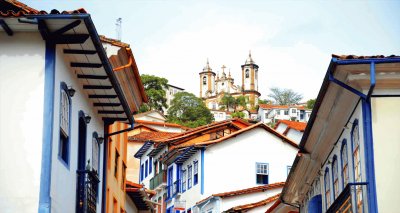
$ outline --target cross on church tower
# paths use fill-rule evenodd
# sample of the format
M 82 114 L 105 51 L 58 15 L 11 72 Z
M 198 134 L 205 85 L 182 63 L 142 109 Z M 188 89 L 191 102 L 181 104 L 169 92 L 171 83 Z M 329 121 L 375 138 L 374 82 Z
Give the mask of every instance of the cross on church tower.
M 224 73 L 224 69 L 227 67 L 224 65 L 220 68 L 222 68 L 222 72 Z

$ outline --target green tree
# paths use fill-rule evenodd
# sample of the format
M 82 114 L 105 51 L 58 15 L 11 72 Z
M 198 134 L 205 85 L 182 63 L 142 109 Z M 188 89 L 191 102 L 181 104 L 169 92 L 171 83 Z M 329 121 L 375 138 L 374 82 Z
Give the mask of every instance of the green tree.
M 300 94 L 295 92 L 291 89 L 283 89 L 276 87 L 274 87 L 270 89 L 272 93 L 267 96 L 271 98 L 274 100 L 275 104 L 282 105 L 290 105 L 297 104 L 302 100 L 303 96 Z
M 238 96 L 235 100 L 235 104 L 236 106 L 240 106 L 244 108 L 242 109 L 247 109 L 248 98 L 246 96 L 240 95 L 242 96 Z M 236 109 L 235 110 L 236 112 Z
M 244 118 L 245 117 L 245 113 L 241 112 L 235 112 L 231 114 L 231 117 L 234 118 Z
M 236 107 L 236 101 L 234 97 L 229 94 L 224 94 L 220 101 L 220 104 L 225 106 L 228 111 L 229 111 L 230 107 L 231 108 L 235 109 Z
M 141 106 L 139 110 L 139 112 L 144 112 L 152 110 L 157 110 L 162 111 L 162 108 L 168 108 L 166 96 L 166 91 L 164 91 L 168 89 L 168 80 L 164 78 L 155 76 L 153 75 L 142 74 L 141 76 L 141 80 L 143 84 L 145 91 L 149 101 Z
M 185 126 L 193 128 L 211 123 L 214 119 L 214 118 L 209 109 L 205 105 L 201 99 L 196 97 L 194 94 L 186 92 L 180 92 L 176 93 L 174 98 L 171 102 L 171 106 L 168 110 L 168 122 L 176 123 Z
M 309 109 L 313 109 L 316 101 L 316 99 L 309 99 L 307 102 L 307 106 L 305 106 Z

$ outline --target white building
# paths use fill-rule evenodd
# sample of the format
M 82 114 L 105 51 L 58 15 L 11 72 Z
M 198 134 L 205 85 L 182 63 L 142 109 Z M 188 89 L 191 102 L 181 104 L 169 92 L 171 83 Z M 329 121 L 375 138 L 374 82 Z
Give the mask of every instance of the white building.
M 400 128 L 398 124 L 400 113 L 398 109 L 400 102 L 400 56 L 385 57 L 381 56 L 366 57 L 350 56 L 333 56 L 330 64 L 317 99 L 316 104 L 300 145 L 300 153 L 296 158 L 280 199 L 282 203 L 271 210 L 271 212 L 285 212 L 289 209 L 301 212 L 397 212 L 400 199 L 398 182 L 400 154 Z
M 163 161 L 167 166 L 167 195 L 166 199 L 167 205 L 167 212 L 173 212 L 178 209 L 182 209 L 187 212 L 194 211 L 211 212 L 221 212 L 244 203 L 250 202 L 250 200 L 239 200 L 236 202 L 225 202 L 220 203 L 215 200 L 210 200 L 209 204 L 202 203 L 201 208 L 196 203 L 214 194 L 223 192 L 239 190 L 266 184 L 282 182 L 286 179 L 289 170 L 297 151 L 297 146 L 294 142 L 262 123 L 259 123 L 254 125 L 248 126 L 215 139 L 209 139 L 202 141 L 185 140 L 181 141 L 174 140 L 168 151 L 163 157 Z M 254 197 L 251 202 L 259 202 L 258 198 Z M 208 205 L 214 206 L 219 205 L 214 209 L 210 209 Z
M 137 120 L 149 121 L 156 122 L 164 122 L 166 121 L 166 117 L 160 112 L 156 110 L 152 110 L 152 111 L 145 112 L 134 115 L 134 119 Z
M 120 82 L 125 81 L 135 85 L 141 81 L 125 76 L 125 70 L 118 75 L 114 72 L 91 19 L 84 9 L 69 12 L 65 11 L 61 13 L 54 9 L 50 14 L 40 12 L 17 1 L 0 1 L 0 118 L 0 180 L 1 184 L 0 197 L 0 212 L 55 212 L 59 213 L 80 212 L 101 212 L 105 201 L 105 170 L 107 137 L 114 133 L 108 132 L 109 125 L 116 121 L 133 122 L 132 113 L 142 104 L 143 98 L 137 95 L 141 91 L 133 91 Z
M 168 106 L 168 108 L 163 108 L 164 114 L 168 115 L 168 110 L 171 105 L 171 103 L 174 98 L 176 93 L 180 92 L 184 92 L 185 90 L 185 89 L 169 84 L 168 85 L 168 89 L 165 90 L 166 94 L 166 102 Z
M 259 104 L 258 115 L 258 117 L 262 123 L 274 123 L 278 121 L 279 120 L 291 120 L 301 122 L 308 122 L 311 112 L 311 110 L 307 109 L 303 106 L 297 105 L 277 105 L 263 104 Z
M 285 120 L 281 120 L 275 125 L 274 129 L 278 132 L 282 134 L 299 144 L 300 141 L 303 135 L 305 129 L 308 123 L 300 122 Z

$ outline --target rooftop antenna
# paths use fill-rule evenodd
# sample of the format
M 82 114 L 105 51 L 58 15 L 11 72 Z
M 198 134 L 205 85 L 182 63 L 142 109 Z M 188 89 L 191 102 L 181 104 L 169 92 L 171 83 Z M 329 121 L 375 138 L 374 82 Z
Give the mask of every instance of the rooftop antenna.
M 117 40 L 121 41 L 122 35 L 122 18 L 118 18 L 116 21 L 116 28 Z

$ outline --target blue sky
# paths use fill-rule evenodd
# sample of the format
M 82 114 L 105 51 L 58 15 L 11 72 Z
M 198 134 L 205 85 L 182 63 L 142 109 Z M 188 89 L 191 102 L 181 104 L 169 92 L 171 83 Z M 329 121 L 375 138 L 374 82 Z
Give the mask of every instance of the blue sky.
M 31 1 L 21 0 L 33 8 L 49 11 L 54 8 L 60 10 L 71 10 L 83 7 L 90 13 L 99 33 L 111 37 L 116 37 L 115 20 L 122 17 L 122 41 L 131 44 L 140 72 L 165 77 L 173 84 L 199 95 L 199 75 L 208 57 L 214 72 L 221 73 L 222 64 L 230 69 L 237 85 L 241 82 L 241 67 L 251 49 L 253 58 L 259 66 L 259 90 L 265 99 L 270 87 L 290 88 L 304 95 L 304 99 L 316 98 L 332 54 L 381 55 L 400 54 L 400 1 L 252 1 L 248 0 L 212 1 L 176 0 L 126 0 L 122 1 L 90 0 L 83 1 L 71 0 L 51 0 Z

